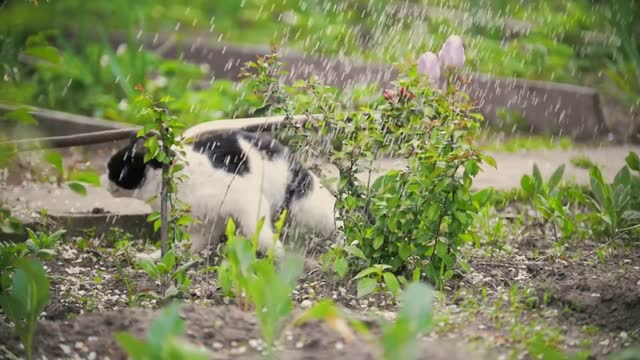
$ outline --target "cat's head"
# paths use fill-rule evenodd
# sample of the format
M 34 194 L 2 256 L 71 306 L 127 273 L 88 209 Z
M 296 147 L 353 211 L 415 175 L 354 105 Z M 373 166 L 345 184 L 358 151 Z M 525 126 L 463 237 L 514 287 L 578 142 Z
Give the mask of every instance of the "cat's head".
M 136 197 L 137 192 L 141 190 L 147 183 L 150 177 L 156 176 L 162 164 L 155 160 L 151 160 L 146 163 L 144 161 L 145 149 L 144 144 L 145 138 L 138 138 L 134 136 L 130 141 L 130 143 L 112 155 L 107 164 L 107 173 L 103 182 L 106 186 L 107 190 L 114 196 L 119 197 Z

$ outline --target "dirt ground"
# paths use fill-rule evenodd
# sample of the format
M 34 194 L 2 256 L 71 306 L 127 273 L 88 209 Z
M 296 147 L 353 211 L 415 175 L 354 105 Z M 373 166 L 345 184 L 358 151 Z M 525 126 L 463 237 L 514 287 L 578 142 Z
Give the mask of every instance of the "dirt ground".
M 605 247 L 588 241 L 557 246 L 540 225 L 532 222 L 513 230 L 504 244 L 490 254 L 470 247 L 464 250 L 469 263 L 469 272 L 460 271 L 436 299 L 434 306 L 434 329 L 420 340 L 421 359 L 509 359 L 531 358 L 525 355 L 528 340 L 540 337 L 546 346 L 552 345 L 570 352 L 591 351 L 593 359 L 606 359 L 612 352 L 640 342 L 640 249 L 611 244 Z M 136 248 L 117 250 L 111 246 L 114 236 L 100 239 L 77 239 L 65 242 L 54 260 L 45 263 L 52 280 L 51 298 L 39 327 L 36 343 L 37 353 L 50 358 L 125 359 L 111 334 L 115 331 L 131 331 L 134 335 L 143 337 L 148 324 L 158 314 L 156 301 L 147 295 L 159 288 L 144 273 L 132 267 L 133 255 L 143 244 L 134 242 Z M 211 350 L 215 359 L 257 359 L 262 349 L 259 330 L 254 314 L 240 310 L 233 301 L 220 296 L 214 276 L 200 272 L 202 265 L 189 271 L 193 285 L 184 300 L 189 304 L 182 311 L 187 324 L 186 338 Z M 389 293 L 380 293 L 358 299 L 354 282 L 340 280 L 316 267 L 309 266 L 293 294 L 297 314 L 321 298 L 331 298 L 348 312 L 369 324 L 373 335 L 378 333 L 377 319 L 394 319 L 396 307 Z M 278 346 L 280 359 L 375 359 L 379 352 L 379 341 L 359 336 L 350 343 L 323 323 L 316 323 L 285 329 Z M 13 354 L 21 354 L 19 342 L 13 335 L 5 320 L 0 320 L 0 342 Z M 601 249 L 602 259 L 593 254 Z

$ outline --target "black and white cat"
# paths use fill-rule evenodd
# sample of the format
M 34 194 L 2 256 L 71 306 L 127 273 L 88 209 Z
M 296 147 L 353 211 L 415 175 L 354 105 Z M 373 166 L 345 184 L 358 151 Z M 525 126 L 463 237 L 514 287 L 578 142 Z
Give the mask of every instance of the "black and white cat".
M 336 198 L 321 183 L 317 176 L 302 166 L 285 146 L 267 135 L 235 130 L 203 136 L 186 146 L 185 167 L 184 172 L 188 177 L 178 185 L 178 198 L 191 206 L 192 215 L 202 223 L 190 225 L 191 251 L 195 253 L 218 243 L 226 228 L 226 220 L 230 217 L 237 222 L 240 232 L 247 237 L 255 233 L 260 217 L 265 219 L 258 237 L 258 243 L 261 251 L 265 251 L 274 245 L 277 256 L 282 254 L 282 243 L 274 241 L 273 222 L 284 208 L 288 210 L 288 216 L 296 227 L 300 226 L 323 236 L 330 236 L 336 229 L 334 210 Z M 143 139 L 132 139 L 129 145 L 115 153 L 108 162 L 107 189 L 114 197 L 130 197 L 145 200 L 156 197 L 150 204 L 154 210 L 159 210 L 160 203 L 157 199 L 161 188 L 161 164 L 154 160 L 144 163 L 144 152 Z

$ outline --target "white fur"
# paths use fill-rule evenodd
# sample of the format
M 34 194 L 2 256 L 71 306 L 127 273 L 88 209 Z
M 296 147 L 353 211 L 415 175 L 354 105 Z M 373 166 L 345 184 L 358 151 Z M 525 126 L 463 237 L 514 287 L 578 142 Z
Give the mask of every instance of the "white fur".
M 185 158 L 186 164 L 184 172 L 188 178 L 178 185 L 178 196 L 180 200 L 190 205 L 192 209 L 192 215 L 202 223 L 193 225 L 189 229 L 192 244 L 190 249 L 194 252 L 209 248 L 210 243 L 216 243 L 225 230 L 227 218 L 232 217 L 237 223 L 241 234 L 247 237 L 253 236 L 260 218 L 264 218 L 264 223 L 258 236 L 259 247 L 263 252 L 275 245 L 276 256 L 281 256 L 283 251 L 281 243 L 274 238 L 272 219 L 272 215 L 284 200 L 288 182 L 292 176 L 288 162 L 283 156 L 270 159 L 244 139 L 240 138 L 240 146 L 248 156 L 249 172 L 241 176 L 232 174 L 221 169 L 214 169 L 206 155 L 187 149 Z M 335 198 L 312 173 L 313 183 L 311 190 L 303 198 L 291 200 L 289 213 L 296 225 L 301 225 L 315 232 L 327 236 L 335 232 L 335 221 L 334 214 Z M 134 197 L 145 201 L 160 194 L 161 184 L 161 170 L 147 167 L 145 180 L 141 187 L 134 191 L 127 191 L 108 181 L 109 190 L 115 197 Z M 158 199 L 149 204 L 155 211 L 159 210 L 160 203 Z M 158 253 L 151 258 L 159 257 Z

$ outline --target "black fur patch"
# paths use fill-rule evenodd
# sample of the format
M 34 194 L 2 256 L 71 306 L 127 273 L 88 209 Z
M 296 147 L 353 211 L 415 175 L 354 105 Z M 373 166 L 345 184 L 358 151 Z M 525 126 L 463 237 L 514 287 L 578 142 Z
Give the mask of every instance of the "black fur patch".
M 108 176 L 110 180 L 120 187 L 127 190 L 133 190 L 140 187 L 144 182 L 146 166 L 150 166 L 155 169 L 161 168 L 162 164 L 156 160 L 152 160 L 145 164 L 144 161 L 144 149 L 138 148 L 143 146 L 141 142 L 137 141 L 136 139 L 132 139 L 131 144 L 115 153 L 110 159 L 108 163 Z
M 216 134 L 204 137 L 194 142 L 193 146 L 193 150 L 206 155 L 209 159 L 213 167 L 217 169 L 222 169 L 227 172 L 241 176 L 249 172 L 249 165 L 247 156 L 240 146 L 236 132 L 226 132 L 228 133 Z
M 198 139 L 193 145 L 193 150 L 207 155 L 214 168 L 223 169 L 228 172 L 242 176 L 250 171 L 250 165 L 249 160 L 239 144 L 239 138 L 243 138 L 258 150 L 264 153 L 271 161 L 276 157 L 283 157 L 287 159 L 292 175 L 287 186 L 284 200 L 280 207 L 281 211 L 288 208 L 292 200 L 302 198 L 312 187 L 312 176 L 293 155 L 289 152 L 288 148 L 267 134 L 259 134 L 243 131 L 231 131 L 224 133 L 211 135 Z
M 194 142 L 193 146 L 193 150 L 207 155 L 214 168 L 222 169 L 230 173 L 242 176 L 250 171 L 250 164 L 246 154 L 242 149 L 239 142 L 240 137 L 251 143 L 255 148 L 264 153 L 271 159 L 278 155 L 284 155 L 288 150 L 282 145 L 269 136 L 262 134 L 258 134 L 242 131 L 231 131 L 225 133 L 209 135 Z

